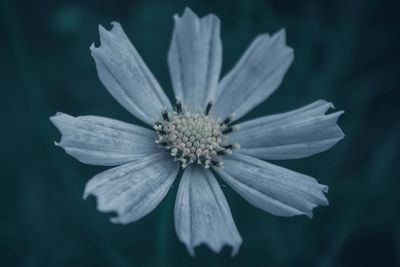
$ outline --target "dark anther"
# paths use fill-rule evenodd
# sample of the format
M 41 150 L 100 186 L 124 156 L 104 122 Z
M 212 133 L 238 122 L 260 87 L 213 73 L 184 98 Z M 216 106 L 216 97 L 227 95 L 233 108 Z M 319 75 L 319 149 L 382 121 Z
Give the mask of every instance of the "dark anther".
M 162 111 L 162 115 L 165 121 L 169 122 L 168 112 L 166 111 Z
M 222 156 L 228 155 L 228 151 L 224 149 L 217 151 L 217 155 Z
M 199 162 L 200 160 L 201 164 L 205 165 L 207 159 L 206 158 L 204 155 L 200 155 L 199 158 Z
M 158 126 L 162 127 L 163 126 L 161 122 L 157 121 L 156 123 L 155 121 L 155 125 Z
M 177 101 L 175 104 L 175 108 L 177 113 L 180 114 L 182 113 L 182 106 L 181 102 Z
M 210 110 L 211 110 L 212 105 L 212 101 L 209 101 L 206 107 L 205 114 L 205 115 L 209 115 Z
M 225 119 L 220 125 L 222 126 L 223 125 L 227 125 L 232 121 L 231 117 L 229 117 Z
M 211 164 L 216 167 L 221 167 L 222 166 L 222 162 L 213 160 L 212 159 Z
M 222 131 L 222 134 L 226 134 L 231 133 L 234 131 L 233 127 L 229 127 L 225 129 Z
M 234 147 L 234 145 L 233 144 L 230 144 L 222 146 L 223 148 L 228 149 L 233 149 Z
M 162 140 L 159 144 L 162 146 L 168 146 L 168 142 L 164 140 Z

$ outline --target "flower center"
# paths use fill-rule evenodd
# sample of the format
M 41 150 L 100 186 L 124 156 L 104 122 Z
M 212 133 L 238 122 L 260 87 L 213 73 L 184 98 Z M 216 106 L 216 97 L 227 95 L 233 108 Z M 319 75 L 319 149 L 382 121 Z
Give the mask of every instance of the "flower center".
M 228 143 L 225 135 L 237 129 L 237 126 L 231 127 L 229 125 L 233 117 L 230 117 L 221 123 L 208 115 L 213 103 L 209 102 L 205 112 L 187 112 L 183 110 L 181 102 L 178 99 L 175 105 L 175 111 L 170 113 L 166 111 L 161 112 L 164 120 L 154 123 L 154 129 L 158 132 L 159 136 L 155 142 L 168 150 L 175 160 L 180 161 L 182 168 L 186 168 L 190 164 L 195 163 L 200 164 L 207 168 L 211 166 L 219 167 L 223 167 L 222 157 L 231 154 L 233 149 L 239 148 L 238 144 L 233 145 Z

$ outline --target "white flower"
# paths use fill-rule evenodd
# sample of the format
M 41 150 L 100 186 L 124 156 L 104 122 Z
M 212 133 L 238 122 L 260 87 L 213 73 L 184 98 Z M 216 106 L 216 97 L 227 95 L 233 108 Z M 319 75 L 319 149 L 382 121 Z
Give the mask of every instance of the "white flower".
M 234 223 L 228 204 L 216 179 L 209 168 L 213 168 L 223 180 L 251 204 L 269 213 L 280 216 L 306 215 L 311 217 L 313 208 L 319 205 L 329 205 L 325 195 L 328 190 L 327 186 L 319 184 L 314 178 L 279 167 L 262 160 L 276 160 L 302 158 L 327 150 L 338 142 L 344 135 L 336 123 L 342 112 L 325 114 L 333 104 L 320 100 L 296 110 L 276 115 L 262 117 L 232 126 L 234 122 L 263 101 L 276 90 L 293 59 L 293 50 L 285 44 L 285 30 L 280 31 L 274 35 L 262 34 L 255 39 L 236 65 L 226 76 L 219 80 L 222 58 L 222 50 L 220 36 L 220 20 L 214 15 L 209 15 L 201 19 L 187 8 L 182 17 L 175 16 L 175 27 L 168 56 L 168 61 L 173 87 L 177 100 L 174 107 L 118 23 L 113 22 L 110 32 L 99 26 L 101 46 L 90 48 L 95 62 L 100 80 L 115 99 L 131 113 L 151 127 L 145 128 L 106 118 L 94 116 L 75 117 L 58 112 L 51 120 L 63 135 L 59 144 L 66 152 L 84 163 L 96 165 L 117 166 L 93 177 L 85 188 L 85 198 L 89 195 L 96 195 L 99 211 L 115 211 L 118 215 L 111 222 L 126 224 L 137 220 L 154 210 L 170 189 L 181 167 L 185 170 L 180 181 L 175 206 L 175 227 L 178 236 L 193 256 L 196 245 L 205 244 L 218 253 L 224 245 L 232 246 L 232 256 L 238 252 L 242 239 Z

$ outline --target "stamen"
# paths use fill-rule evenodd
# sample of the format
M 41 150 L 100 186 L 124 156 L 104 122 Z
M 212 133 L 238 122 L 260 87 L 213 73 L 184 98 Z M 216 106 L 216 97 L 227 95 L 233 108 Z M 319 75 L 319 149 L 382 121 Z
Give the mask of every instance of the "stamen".
M 229 149 L 224 149 L 217 151 L 217 155 L 222 156 L 224 156 L 232 154 L 232 151 Z
M 211 99 L 207 104 L 205 112 L 205 115 L 208 116 L 210 111 L 213 104 L 213 102 Z
M 190 156 L 186 155 L 184 158 L 185 161 L 189 163 L 190 163 L 191 159 Z
M 162 123 L 157 121 L 157 123 L 156 121 L 153 127 L 158 133 L 161 129 L 162 131 L 163 126 Z
M 221 124 L 221 126 L 225 125 L 228 126 L 230 122 L 231 123 L 232 122 L 234 117 L 235 117 L 235 113 L 233 113 L 227 117 Z
M 227 150 L 231 150 L 238 149 L 240 148 L 240 145 L 237 143 L 233 144 L 224 145 L 221 147 Z
M 223 168 L 223 162 L 219 161 L 212 160 L 211 163 L 212 165 L 216 167 Z
M 164 140 L 163 140 L 158 143 L 162 146 L 168 146 L 168 142 Z
M 161 114 L 162 114 L 163 119 L 168 122 L 169 122 L 169 118 L 167 110 L 163 110 Z
M 180 114 L 182 113 L 182 103 L 179 97 L 176 98 L 175 109 L 178 114 Z
M 231 133 L 235 131 L 238 131 L 239 130 L 239 126 L 238 125 L 234 125 L 236 126 L 228 127 L 222 131 L 222 134 L 226 134 Z
M 233 146 L 233 144 L 230 144 L 222 146 L 223 148 L 228 149 L 233 149 L 234 144 Z
M 205 163 L 205 165 L 204 165 L 206 169 L 210 168 L 210 166 L 211 162 L 208 160 L 206 160 Z
M 174 149 L 171 149 L 170 155 L 175 157 L 177 154 L 178 150 L 176 148 L 172 148 Z

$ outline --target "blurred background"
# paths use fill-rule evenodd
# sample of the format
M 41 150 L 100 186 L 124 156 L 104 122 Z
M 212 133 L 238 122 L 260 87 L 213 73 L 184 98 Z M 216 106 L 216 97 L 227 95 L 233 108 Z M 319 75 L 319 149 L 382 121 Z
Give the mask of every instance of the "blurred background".
M 1 152 L 0 203 L 0 266 L 117 266 L 334 266 L 400 266 L 400 178 L 399 174 L 400 134 L 400 66 L 399 1 L 364 0 L 234 1 L 166 1 L 162 0 L 98 1 L 0 0 L 0 75 Z M 74 115 L 99 115 L 140 124 L 110 96 L 99 81 L 89 50 L 90 43 L 98 40 L 98 23 L 109 29 L 111 20 L 119 21 L 153 73 L 172 99 L 172 93 L 166 59 L 173 27 L 172 15 L 182 12 L 186 5 L 202 16 L 212 12 L 220 16 L 224 55 L 223 74 L 229 70 L 257 34 L 286 28 L 288 44 L 295 49 L 295 60 L 279 90 L 264 103 L 247 115 L 245 119 L 286 111 L 322 99 L 332 101 L 338 110 L 346 110 L 339 123 L 347 136 L 329 151 L 304 159 L 274 163 L 317 178 L 322 183 L 330 186 L 330 206 L 317 208 L 312 221 L 305 217 L 281 218 L 269 215 L 253 207 L 220 181 L 239 230 L 244 240 L 238 255 L 231 259 L 229 249 L 225 248 L 219 255 L 202 246 L 197 249 L 193 259 L 176 237 L 173 221 L 173 208 L 177 186 L 173 188 L 157 209 L 139 221 L 125 226 L 109 223 L 110 215 L 96 211 L 94 198 L 83 202 L 82 196 L 85 183 L 93 176 L 107 168 L 81 164 L 52 144 L 61 137 L 48 118 L 59 110 Z

